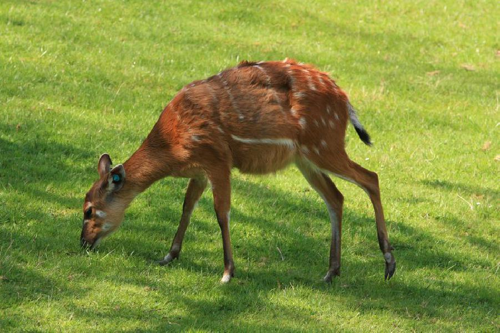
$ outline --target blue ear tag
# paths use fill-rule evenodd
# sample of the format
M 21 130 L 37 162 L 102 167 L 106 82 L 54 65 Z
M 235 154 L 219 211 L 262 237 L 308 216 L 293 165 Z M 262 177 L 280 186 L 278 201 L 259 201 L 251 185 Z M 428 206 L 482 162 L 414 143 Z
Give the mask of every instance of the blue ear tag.
M 120 175 L 115 174 L 111 177 L 113 178 L 113 182 L 114 182 L 116 183 L 120 181 L 121 179 Z

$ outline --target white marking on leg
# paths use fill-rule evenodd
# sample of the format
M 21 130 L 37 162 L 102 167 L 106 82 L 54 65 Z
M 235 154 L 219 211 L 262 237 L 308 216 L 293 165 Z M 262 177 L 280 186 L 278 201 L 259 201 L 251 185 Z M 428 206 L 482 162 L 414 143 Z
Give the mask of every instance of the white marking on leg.
M 318 193 L 324 202 L 327 208 L 330 217 L 331 227 L 331 233 L 332 241 L 335 245 L 335 248 L 337 251 L 341 249 L 337 248 L 338 244 L 339 246 L 340 238 L 340 234 L 339 223 L 337 213 L 334 208 L 330 205 L 326 198 L 321 191 L 319 191 L 316 187 L 312 186 L 314 190 Z M 313 167 L 317 170 L 315 166 Z M 325 278 L 329 275 L 327 273 L 327 275 Z
M 170 252 L 178 252 L 180 250 L 180 246 L 177 244 L 173 244 L 170 250 Z
M 304 129 L 306 128 L 306 121 L 304 117 L 302 117 L 299 119 L 299 123 L 303 130 Z
M 327 199 L 323 198 L 330 216 L 331 225 L 332 241 L 334 242 L 336 250 L 338 251 L 339 250 L 337 247 L 340 241 L 340 233 L 338 219 L 336 211 L 330 205 L 326 200 Z
M 388 253 L 384 253 L 384 257 L 386 262 L 389 263 L 391 263 L 392 257 L 391 253 L 387 252 Z
M 221 283 L 226 283 L 230 282 L 231 278 L 230 274 L 224 274 L 221 280 Z
M 278 145 L 282 145 L 292 149 L 295 147 L 293 140 L 286 138 L 279 138 L 275 139 L 267 138 L 257 139 L 253 138 L 243 138 L 233 135 L 231 135 L 232 138 L 237 141 L 249 144 L 265 144 Z
M 169 253 L 164 257 L 163 261 L 167 262 L 167 263 L 173 260 L 173 258 L 171 254 Z

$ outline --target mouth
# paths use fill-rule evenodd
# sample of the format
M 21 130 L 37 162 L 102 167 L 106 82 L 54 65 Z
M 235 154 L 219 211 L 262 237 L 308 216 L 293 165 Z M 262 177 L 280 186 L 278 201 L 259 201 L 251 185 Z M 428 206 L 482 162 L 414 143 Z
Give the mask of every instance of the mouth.
M 86 250 L 91 251 L 95 249 L 99 244 L 101 240 L 101 238 L 97 238 L 93 243 L 88 242 L 83 238 L 81 238 L 80 243 L 82 248 Z

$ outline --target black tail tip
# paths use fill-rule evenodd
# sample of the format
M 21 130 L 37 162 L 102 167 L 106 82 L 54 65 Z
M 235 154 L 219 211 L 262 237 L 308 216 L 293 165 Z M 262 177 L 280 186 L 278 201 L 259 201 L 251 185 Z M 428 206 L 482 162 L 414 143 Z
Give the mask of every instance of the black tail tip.
M 372 144 L 369 134 L 367 133 L 365 129 L 361 127 L 362 128 L 355 127 L 355 129 L 359 137 L 366 145 L 371 146 Z

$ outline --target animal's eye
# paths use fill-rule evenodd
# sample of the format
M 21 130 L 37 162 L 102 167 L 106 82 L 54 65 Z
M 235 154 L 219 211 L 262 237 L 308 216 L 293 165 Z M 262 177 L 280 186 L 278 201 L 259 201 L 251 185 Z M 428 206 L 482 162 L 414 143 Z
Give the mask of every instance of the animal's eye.
M 90 219 L 92 216 L 92 208 L 88 208 L 85 212 L 84 214 L 84 218 L 86 219 Z

